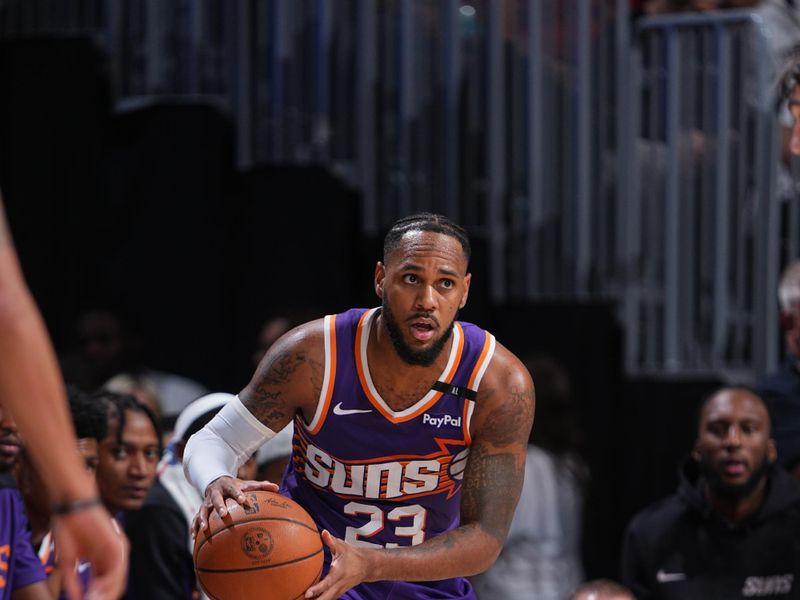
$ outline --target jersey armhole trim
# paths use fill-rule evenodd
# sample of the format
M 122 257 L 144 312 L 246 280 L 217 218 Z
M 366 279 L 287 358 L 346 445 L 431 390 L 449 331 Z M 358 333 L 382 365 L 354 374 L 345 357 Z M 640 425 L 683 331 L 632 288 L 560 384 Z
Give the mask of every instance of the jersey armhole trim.
M 494 353 L 496 345 L 496 340 L 494 336 L 486 330 L 484 344 L 469 380 L 468 384 L 468 388 L 478 392 L 483 377 L 490 363 Z M 474 411 L 475 401 L 466 401 L 464 407 L 463 431 L 465 440 L 468 445 L 472 443 L 471 430 L 471 419 Z
M 324 353 L 325 357 L 324 374 L 316 411 L 313 419 L 307 427 L 308 431 L 312 434 L 318 433 L 324 423 L 329 407 L 332 398 L 336 374 L 336 315 L 329 315 L 324 317 Z

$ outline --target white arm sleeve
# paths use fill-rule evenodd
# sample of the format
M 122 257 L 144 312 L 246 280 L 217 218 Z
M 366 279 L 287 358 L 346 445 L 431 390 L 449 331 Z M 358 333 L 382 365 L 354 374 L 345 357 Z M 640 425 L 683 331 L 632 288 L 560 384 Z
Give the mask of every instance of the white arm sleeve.
M 263 424 L 245 407 L 237 396 L 225 405 L 204 428 L 191 436 L 184 451 L 183 462 L 184 473 L 189 481 L 203 496 L 208 485 L 221 476 L 236 476 L 239 467 L 265 442 L 275 436 L 275 432 Z

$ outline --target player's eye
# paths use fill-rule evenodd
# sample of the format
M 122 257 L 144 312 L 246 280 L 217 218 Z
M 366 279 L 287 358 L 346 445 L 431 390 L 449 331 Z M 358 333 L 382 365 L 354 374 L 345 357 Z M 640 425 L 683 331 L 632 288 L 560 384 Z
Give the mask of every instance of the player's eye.
M 418 277 L 414 274 L 408 274 L 404 275 L 403 280 L 406 283 L 413 284 L 418 282 Z
M 447 279 L 443 279 L 441 283 L 442 287 L 446 288 L 444 289 L 449 289 L 453 288 L 455 284 L 453 280 Z

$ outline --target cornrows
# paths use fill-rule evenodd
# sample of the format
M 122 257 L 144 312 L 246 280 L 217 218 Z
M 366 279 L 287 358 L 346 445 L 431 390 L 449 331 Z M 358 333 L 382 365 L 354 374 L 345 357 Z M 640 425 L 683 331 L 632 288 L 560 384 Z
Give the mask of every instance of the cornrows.
M 384 238 L 383 257 L 385 262 L 388 255 L 392 253 L 397 247 L 405 234 L 412 231 L 428 231 L 451 236 L 460 242 L 465 259 L 469 262 L 471 255 L 471 248 L 467 232 L 461 227 L 446 217 L 438 214 L 424 212 L 401 218 L 394 223 Z

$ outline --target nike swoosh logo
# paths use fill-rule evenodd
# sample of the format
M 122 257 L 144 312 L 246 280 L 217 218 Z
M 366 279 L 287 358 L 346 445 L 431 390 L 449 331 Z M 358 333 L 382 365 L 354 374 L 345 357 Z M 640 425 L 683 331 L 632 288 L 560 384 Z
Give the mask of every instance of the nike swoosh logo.
M 342 402 L 340 402 L 334 406 L 333 412 L 337 415 L 348 415 L 366 413 L 370 413 L 373 411 L 370 409 L 346 409 L 342 408 Z
M 661 583 L 667 583 L 686 580 L 686 576 L 684 573 L 674 572 L 672 573 L 666 572 L 662 569 L 657 572 L 656 577 L 657 581 Z

